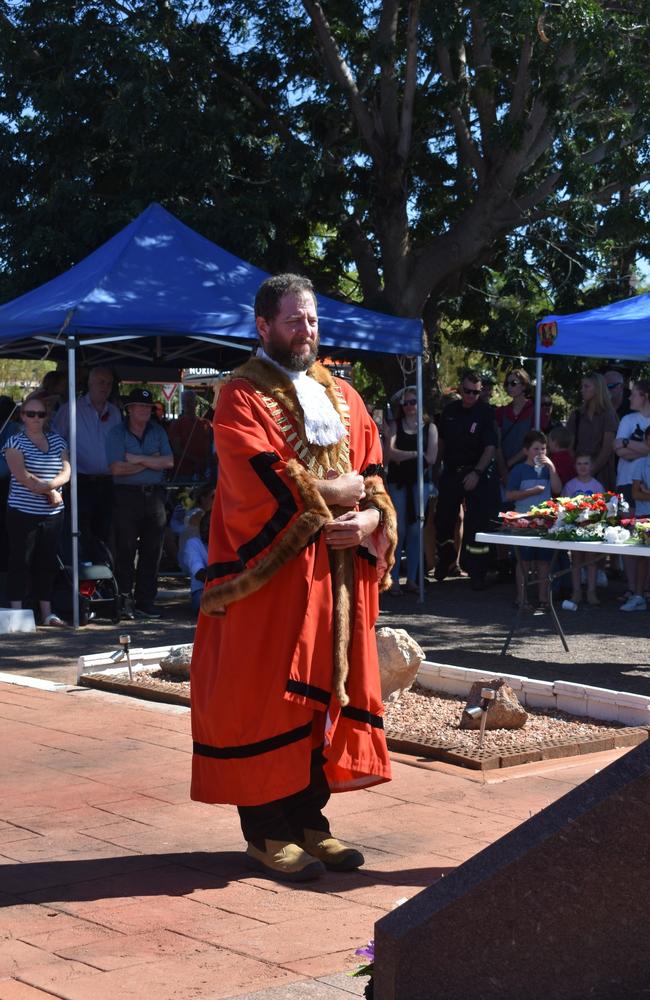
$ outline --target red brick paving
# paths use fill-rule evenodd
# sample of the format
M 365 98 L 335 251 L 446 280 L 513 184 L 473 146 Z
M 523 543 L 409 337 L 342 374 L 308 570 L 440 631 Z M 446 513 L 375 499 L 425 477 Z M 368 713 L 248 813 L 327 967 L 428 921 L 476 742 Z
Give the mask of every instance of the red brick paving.
M 440 765 L 409 766 L 402 757 L 394 760 L 394 782 L 375 789 L 333 797 L 329 809 L 337 835 L 363 848 L 367 864 L 360 873 L 329 875 L 308 887 L 282 886 L 246 872 L 235 809 L 189 802 L 190 728 L 187 710 L 137 702 L 89 690 L 48 691 L 0 684 L 0 737 L 5 748 L 0 809 L 0 1000 L 130 1000 L 207 1000 L 256 994 L 299 996 L 299 982 L 310 981 L 309 996 L 349 997 L 348 989 L 336 987 L 332 975 L 357 965 L 353 950 L 373 936 L 374 922 L 400 898 L 412 896 L 620 755 L 620 751 L 565 762 L 511 769 L 507 779 L 482 776 Z

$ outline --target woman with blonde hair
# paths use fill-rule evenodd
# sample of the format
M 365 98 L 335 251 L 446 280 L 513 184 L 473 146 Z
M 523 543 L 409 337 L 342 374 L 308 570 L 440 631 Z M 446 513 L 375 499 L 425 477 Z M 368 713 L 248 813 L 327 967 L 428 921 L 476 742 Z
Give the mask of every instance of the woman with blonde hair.
M 525 460 L 526 456 L 523 446 L 523 438 L 534 426 L 534 406 L 530 395 L 531 383 L 529 374 L 522 368 L 514 368 L 509 371 L 504 380 L 504 387 L 511 399 L 511 403 L 496 408 L 495 417 L 499 433 L 499 448 L 497 460 L 500 477 L 504 488 L 510 470 L 518 463 Z
M 594 372 L 589 372 L 583 376 L 581 383 L 582 405 L 572 411 L 567 422 L 567 429 L 571 436 L 571 449 L 574 455 L 581 454 L 591 454 L 593 476 L 602 483 L 606 489 L 613 489 L 616 475 L 614 445 L 618 423 L 618 419 L 612 405 L 607 385 L 603 376 Z

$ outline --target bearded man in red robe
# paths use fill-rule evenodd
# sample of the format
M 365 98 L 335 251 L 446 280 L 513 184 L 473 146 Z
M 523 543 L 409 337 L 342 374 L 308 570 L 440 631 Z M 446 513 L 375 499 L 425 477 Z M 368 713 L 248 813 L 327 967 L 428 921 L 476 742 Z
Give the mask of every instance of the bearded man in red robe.
M 379 590 L 388 588 L 396 537 L 394 512 L 382 480 L 381 448 L 376 427 L 358 393 L 317 362 L 318 320 L 314 289 L 307 278 L 286 274 L 267 279 L 256 293 L 255 310 L 260 346 L 256 356 L 234 372 L 219 394 L 213 423 L 219 474 L 210 532 L 209 560 L 191 667 L 193 749 L 192 798 L 203 802 L 237 804 L 250 866 L 280 880 L 303 881 L 321 876 L 326 870 L 352 871 L 364 862 L 362 854 L 333 838 L 323 810 L 332 792 L 350 791 L 390 780 L 375 637 Z

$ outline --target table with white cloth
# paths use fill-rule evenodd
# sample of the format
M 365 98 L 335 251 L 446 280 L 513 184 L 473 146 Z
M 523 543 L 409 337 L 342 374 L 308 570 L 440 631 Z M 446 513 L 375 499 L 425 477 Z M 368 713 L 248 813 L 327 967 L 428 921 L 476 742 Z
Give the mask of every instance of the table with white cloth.
M 481 532 L 476 534 L 476 540 L 485 544 L 514 547 L 517 561 L 520 562 L 520 548 L 537 548 L 554 551 L 549 568 L 549 611 L 554 628 L 568 653 L 569 647 L 553 602 L 553 581 L 563 575 L 566 571 L 554 572 L 554 563 L 559 552 L 578 552 L 592 555 L 595 561 L 606 555 L 635 556 L 650 557 L 650 545 L 618 543 L 607 543 L 602 541 L 582 542 L 565 540 L 554 541 L 546 537 L 532 536 L 517 532 Z M 515 619 L 499 654 L 505 655 L 514 634 L 520 625 L 524 608 L 519 603 Z M 525 581 L 525 585 L 529 586 L 529 581 Z

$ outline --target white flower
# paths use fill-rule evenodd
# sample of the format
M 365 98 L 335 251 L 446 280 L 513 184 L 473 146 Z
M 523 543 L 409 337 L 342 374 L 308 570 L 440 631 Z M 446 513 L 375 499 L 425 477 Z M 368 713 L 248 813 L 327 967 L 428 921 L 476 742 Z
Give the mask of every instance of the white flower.
M 630 532 L 626 529 L 620 526 L 608 526 L 604 532 L 604 541 L 610 544 L 620 544 L 629 540 L 630 536 Z

